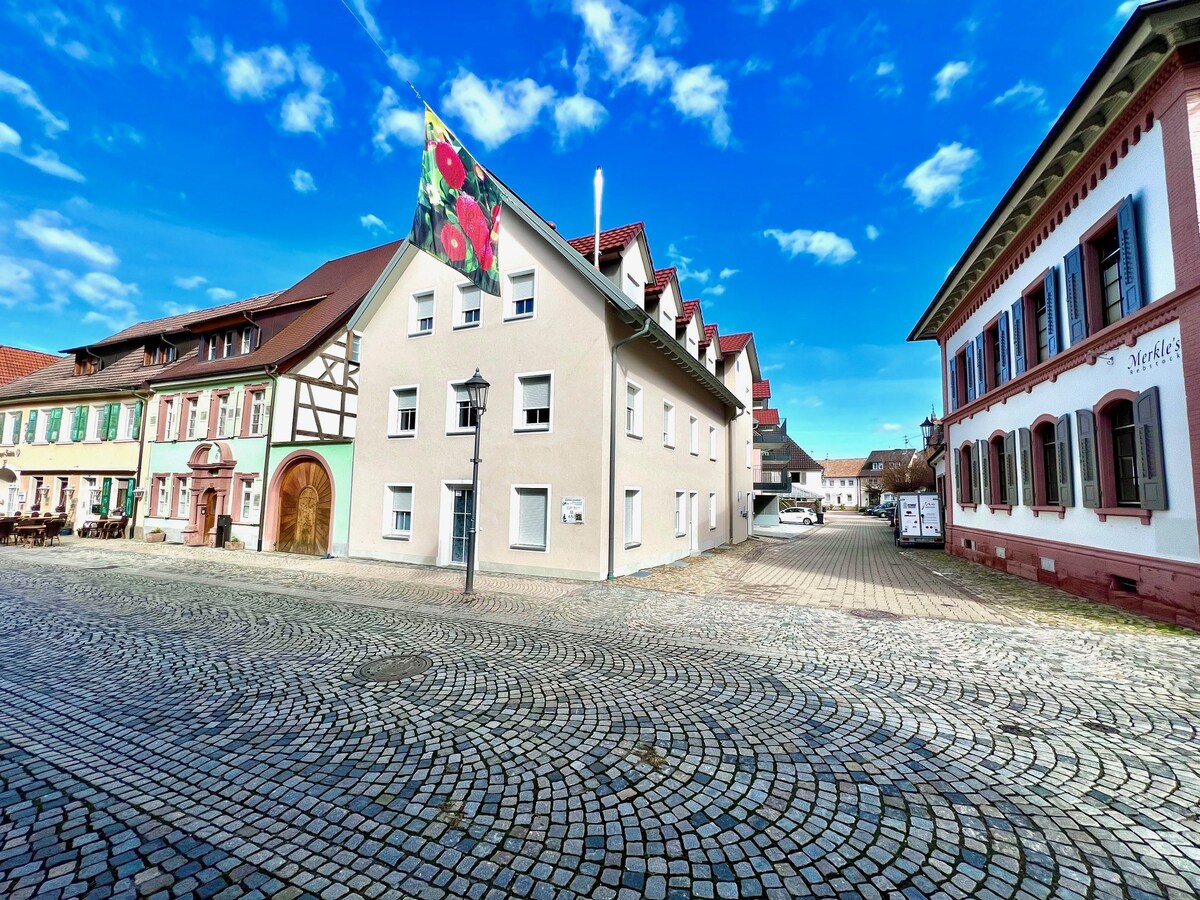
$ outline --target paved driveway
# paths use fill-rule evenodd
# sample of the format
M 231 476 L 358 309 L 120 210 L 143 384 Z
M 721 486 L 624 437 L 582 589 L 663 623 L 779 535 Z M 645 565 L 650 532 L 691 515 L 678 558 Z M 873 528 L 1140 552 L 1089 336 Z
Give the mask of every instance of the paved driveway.
M 451 572 L 88 541 L 35 552 L 0 548 L 0 896 L 93 896 L 734 897 L 1185 897 L 1200 893 L 1200 716 L 1195 637 L 1083 615 L 1068 627 L 1014 624 L 1011 609 L 935 573 L 939 558 L 897 556 L 882 534 L 847 519 L 793 542 L 755 546 L 748 557 L 722 553 L 680 571 L 695 578 L 723 566 L 733 593 L 648 590 L 635 578 L 614 586 L 484 576 L 484 593 L 469 602 L 455 592 Z M 923 597 L 947 593 L 1005 624 L 920 617 L 878 622 L 807 604 L 830 568 L 852 572 L 834 590 L 857 597 L 878 577 Z M 423 657 L 431 667 L 406 681 L 372 682 L 355 673 L 363 662 L 395 654 Z M 745 585 L 794 577 L 792 589 L 756 599 Z M 843 563 L 804 562 L 804 554 L 846 556 Z

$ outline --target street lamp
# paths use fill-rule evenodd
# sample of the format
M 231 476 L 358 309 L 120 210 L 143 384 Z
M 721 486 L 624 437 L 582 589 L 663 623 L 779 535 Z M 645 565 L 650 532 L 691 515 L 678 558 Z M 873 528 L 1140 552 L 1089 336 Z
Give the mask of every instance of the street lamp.
M 478 479 L 480 456 L 480 427 L 482 417 L 486 410 L 488 392 L 490 385 L 481 375 L 478 367 L 473 376 L 465 382 L 474 424 L 474 446 L 470 519 L 468 538 L 466 584 L 464 594 L 472 596 L 475 566 L 478 496 Z
M 928 448 L 932 439 L 936 424 L 932 419 L 932 416 L 927 416 L 920 426 L 922 433 L 925 447 Z

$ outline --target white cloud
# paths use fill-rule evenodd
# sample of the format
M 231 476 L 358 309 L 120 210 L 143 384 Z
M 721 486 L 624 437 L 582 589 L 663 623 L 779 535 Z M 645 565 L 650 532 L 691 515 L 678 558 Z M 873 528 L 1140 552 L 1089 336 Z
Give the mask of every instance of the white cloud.
M 139 317 L 137 308 L 133 300 L 140 292 L 137 284 L 123 282 L 108 273 L 91 272 L 76 280 L 71 290 L 93 307 L 81 320 L 84 324 L 101 323 L 114 332 L 125 328 L 137 321 Z
M 383 41 L 383 35 L 367 3 L 367 0 L 349 0 L 357 16 L 365 29 L 372 38 L 377 42 Z
M 58 309 L 69 303 L 69 289 L 76 276 L 67 270 L 54 267 L 35 259 L 0 256 L 0 307 L 10 308 L 20 305 L 27 309 Z
M 291 182 L 294 189 L 300 193 L 309 193 L 314 192 L 317 190 L 313 176 L 305 170 L 296 168 L 291 175 Z
M 971 70 L 971 65 L 965 61 L 952 61 L 945 64 L 934 77 L 936 88 L 933 95 L 935 100 L 940 102 L 949 99 L 955 85 L 969 74 Z
M 173 301 L 168 301 L 162 304 L 162 310 L 168 316 L 175 316 L 184 314 L 195 311 L 199 308 L 195 305 L 191 304 L 183 304 Z
M 1028 106 L 1033 107 L 1038 113 L 1045 113 L 1047 109 L 1045 89 L 1037 85 L 1027 83 L 1021 80 L 993 100 L 993 105 L 1012 105 L 1019 108 Z
M 575 0 L 574 9 L 583 21 L 587 37 L 591 43 L 603 56 L 608 68 L 609 75 L 619 79 L 632 63 L 636 55 L 642 18 L 636 11 L 617 0 Z
M 312 60 L 306 47 L 298 47 L 290 53 L 277 45 L 264 47 L 248 52 L 236 52 L 230 43 L 226 41 L 221 69 L 227 91 L 234 101 L 266 102 L 283 89 L 293 85 L 297 88 L 286 95 L 280 108 L 280 125 L 286 132 L 318 134 L 334 125 L 333 104 L 323 93 L 327 85 L 327 71 Z
M 873 241 L 877 240 L 881 233 L 879 229 L 873 225 L 867 225 L 865 232 L 868 240 Z
M 402 108 L 399 103 L 399 98 L 395 90 L 389 86 L 385 86 L 374 116 L 375 132 L 373 140 L 376 147 L 385 154 L 392 152 L 391 140 L 395 139 L 402 144 L 412 146 L 423 146 L 425 138 L 423 111 Z
M 80 172 L 62 161 L 55 152 L 35 146 L 32 153 L 23 153 L 21 135 L 6 123 L 0 121 L 0 153 L 11 156 L 36 168 L 46 174 L 81 183 L 87 180 Z
M 739 72 L 744 76 L 752 75 L 761 71 L 771 71 L 772 65 L 769 61 L 757 56 L 751 56 L 743 65 Z
M 416 77 L 420 70 L 418 64 L 413 60 L 398 52 L 392 52 L 388 54 L 388 65 L 403 81 L 410 81 Z
M 844 264 L 854 258 L 857 252 L 849 240 L 834 233 L 826 231 L 815 231 L 802 229 L 786 232 L 779 229 L 768 229 L 763 232 L 764 236 L 774 239 L 782 249 L 794 257 L 802 253 L 813 256 L 819 263 Z
M 711 277 L 711 269 L 694 270 L 690 267 L 694 258 L 683 256 L 675 244 L 671 242 L 668 246 L 668 258 L 675 267 L 680 281 L 693 280 L 706 285 Z
M 678 45 L 684 42 L 687 30 L 684 21 L 684 10 L 676 4 L 670 4 L 656 18 L 655 34 L 657 38 L 670 45 Z
M 281 110 L 281 124 L 285 131 L 296 133 L 318 133 L 333 126 L 334 119 L 331 101 L 323 95 L 326 84 L 326 74 L 324 69 L 310 60 L 305 49 L 301 48 L 297 53 L 297 76 L 304 90 L 291 93 L 286 97 Z
M 979 157 L 976 151 L 957 142 L 939 147 L 934 155 L 917 166 L 905 179 L 904 184 L 911 192 L 917 205 L 923 208 L 932 207 L 945 197 L 949 197 L 953 206 L 961 204 L 960 191 L 965 174 L 977 164 Z
M 1121 19 L 1127 19 L 1141 4 L 1140 0 L 1125 0 L 1116 8 L 1115 17 Z
M 877 431 L 885 433 L 896 433 L 903 430 L 903 425 L 896 423 L 881 423 L 878 428 Z
M 206 277 L 199 275 L 195 275 L 186 277 L 180 276 L 173 279 L 173 284 L 178 287 L 188 290 L 192 290 L 208 282 Z
M 889 61 L 882 61 L 878 63 L 875 73 L 877 77 L 885 77 L 895 72 L 895 64 Z
M 731 268 L 722 268 L 718 276 L 723 280 L 726 280 L 739 272 L 739 269 Z
M 215 62 L 216 56 L 216 49 L 215 44 L 211 36 L 204 34 L 194 33 L 190 39 L 191 46 L 196 56 L 206 63 L 211 64 Z
M 880 97 L 893 98 L 901 96 L 903 92 L 903 84 L 895 63 L 889 60 L 883 60 L 876 65 L 875 76 L 881 83 L 877 92 Z
M 59 213 L 48 210 L 37 210 L 28 217 L 15 223 L 17 230 L 23 235 L 36 243 L 42 250 L 75 256 L 95 265 L 109 268 L 116 265 L 119 260 L 111 247 L 98 244 L 67 228 L 70 222 Z
M 236 292 L 225 288 L 217 287 L 213 287 L 206 290 L 207 295 L 213 300 L 219 302 L 231 301 L 237 297 Z
M 580 132 L 597 130 L 607 118 L 607 110 L 597 101 L 580 93 L 572 96 L 559 99 L 554 105 L 554 118 L 560 144 L 564 143 L 571 135 Z
M 552 88 L 539 85 L 530 78 L 500 82 L 485 83 L 471 72 L 460 71 L 443 102 L 445 110 L 460 117 L 465 123 L 468 131 L 489 149 L 497 147 L 534 127 L 543 109 L 553 101 L 555 92 Z
M 389 230 L 383 220 L 373 214 L 368 214 L 360 217 L 360 224 L 365 228 L 374 234 L 381 232 L 386 232 Z
M 236 100 L 250 99 L 261 101 L 265 100 L 281 87 L 289 84 L 295 79 L 295 67 L 290 55 L 279 46 L 264 47 L 250 52 L 236 53 L 230 44 L 225 44 L 225 59 L 222 66 L 226 87 L 231 97 Z
M 728 288 L 723 284 L 717 284 L 703 289 L 702 293 L 707 295 L 720 296 L 724 294 Z
M 672 82 L 671 100 L 676 109 L 687 118 L 694 118 L 708 123 L 714 143 L 720 147 L 728 146 L 731 135 L 729 121 L 725 107 L 728 93 L 728 81 L 713 72 L 712 66 L 706 64 L 679 72 Z
M 66 120 L 50 111 L 42 102 L 36 93 L 28 83 L 0 69 L 0 93 L 13 97 L 19 105 L 35 112 L 42 122 L 47 136 L 54 137 L 59 133 L 67 130 L 69 126 Z

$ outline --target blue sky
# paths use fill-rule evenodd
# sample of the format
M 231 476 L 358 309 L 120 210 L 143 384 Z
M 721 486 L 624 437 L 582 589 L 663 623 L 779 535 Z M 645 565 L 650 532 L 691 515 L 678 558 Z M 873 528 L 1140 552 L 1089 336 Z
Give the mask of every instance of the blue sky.
M 791 432 L 815 458 L 850 456 L 920 438 L 918 424 L 941 397 L 935 344 L 905 345 L 905 337 L 950 268 L 1135 6 L 1118 0 L 914 0 L 902 3 L 765 0 L 663 5 L 634 0 L 525 0 L 437 5 L 364 0 L 341 0 L 202 0 L 188 4 L 0 0 L 0 343 L 54 350 L 99 338 L 127 324 L 285 287 L 325 260 L 406 235 L 420 168 L 420 105 L 403 82 L 410 79 L 480 160 L 569 237 L 591 231 L 593 167 L 605 168 L 604 227 L 645 220 L 656 266 L 678 265 L 686 298 L 701 297 L 707 318 L 726 333 L 753 329 L 766 375 Z

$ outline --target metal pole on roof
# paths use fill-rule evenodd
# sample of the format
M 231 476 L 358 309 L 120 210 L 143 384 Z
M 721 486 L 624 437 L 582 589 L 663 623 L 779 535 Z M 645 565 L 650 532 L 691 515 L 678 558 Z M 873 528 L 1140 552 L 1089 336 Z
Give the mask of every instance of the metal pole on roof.
M 599 269 L 601 218 L 601 210 L 604 179 L 601 165 L 597 165 L 594 180 L 594 205 L 595 217 L 593 263 L 595 268 Z

